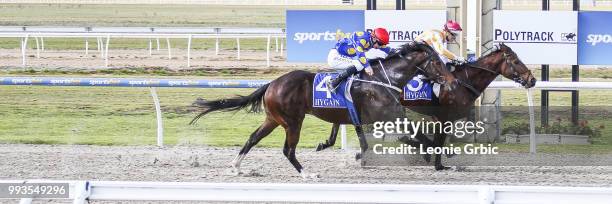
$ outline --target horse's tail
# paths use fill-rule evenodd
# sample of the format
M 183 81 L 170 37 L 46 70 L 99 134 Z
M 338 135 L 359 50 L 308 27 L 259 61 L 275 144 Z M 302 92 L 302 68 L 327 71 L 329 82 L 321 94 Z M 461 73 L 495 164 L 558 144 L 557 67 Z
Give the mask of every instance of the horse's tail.
M 262 108 L 263 97 L 269 85 L 270 84 L 266 84 L 247 96 L 237 96 L 232 98 L 209 101 L 200 98 L 195 101 L 194 105 L 205 110 L 199 114 L 188 124 L 194 124 L 198 119 L 211 112 L 220 110 L 223 111 L 233 111 L 242 109 L 246 108 L 250 106 L 249 112 L 261 112 Z

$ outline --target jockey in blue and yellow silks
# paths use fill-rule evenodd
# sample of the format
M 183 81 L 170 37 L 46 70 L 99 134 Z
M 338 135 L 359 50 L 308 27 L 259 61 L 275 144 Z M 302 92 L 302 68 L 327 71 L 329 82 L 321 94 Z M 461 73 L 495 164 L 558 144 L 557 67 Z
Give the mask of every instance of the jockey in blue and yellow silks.
M 346 69 L 338 75 L 338 77 L 326 83 L 327 86 L 330 91 L 335 92 L 336 87 L 345 79 L 357 72 L 365 69 L 366 73 L 372 76 L 372 68 L 369 66 L 368 59 L 383 58 L 393 49 L 385 46 L 389 43 L 389 35 L 386 29 L 382 28 L 377 28 L 370 32 L 364 32 L 358 31 L 346 36 L 340 37 L 334 48 L 331 49 L 328 56 L 328 63 L 331 68 L 338 69 Z

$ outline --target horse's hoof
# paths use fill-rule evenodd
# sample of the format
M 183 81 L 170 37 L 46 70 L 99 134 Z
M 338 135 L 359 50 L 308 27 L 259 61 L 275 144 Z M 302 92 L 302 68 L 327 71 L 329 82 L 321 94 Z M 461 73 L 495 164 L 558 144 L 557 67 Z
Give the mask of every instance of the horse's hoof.
M 431 155 L 429 154 L 424 154 L 422 155 L 424 160 L 428 163 L 430 163 L 431 159 Z
M 457 154 L 451 153 L 453 154 L 446 154 L 447 159 L 448 158 L 451 158 L 455 156 Z
M 435 166 L 435 169 L 438 171 L 446 170 L 450 170 L 452 168 L 450 167 L 446 167 L 442 165 L 438 165 L 440 166 Z
M 323 143 L 319 143 L 316 149 L 316 151 L 320 151 L 324 149 L 325 149 L 325 148 Z
M 228 175 L 233 176 L 239 176 L 241 174 L 240 169 L 235 167 L 232 167 L 228 169 Z
M 362 159 L 362 154 L 360 153 L 356 153 L 355 158 L 356 161 Z
M 302 171 L 301 173 L 300 171 L 300 176 L 301 176 L 303 180 L 314 180 L 320 178 L 318 174 L 314 173 L 309 174 L 304 171 Z

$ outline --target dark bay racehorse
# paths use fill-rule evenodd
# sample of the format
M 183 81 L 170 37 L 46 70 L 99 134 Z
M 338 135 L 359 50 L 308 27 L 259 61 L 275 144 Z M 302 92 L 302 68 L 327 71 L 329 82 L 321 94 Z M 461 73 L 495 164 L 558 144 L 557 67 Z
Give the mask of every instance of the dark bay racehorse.
M 453 90 L 441 89 L 439 99 L 429 101 L 423 100 L 413 101 L 401 100 L 402 104 L 411 110 L 422 114 L 431 116 L 436 121 L 440 121 L 443 123 L 447 121 L 455 121 L 459 119 L 464 118 L 468 115 L 474 102 L 495 78 L 500 74 L 505 77 L 514 81 L 526 88 L 530 88 L 535 86 L 536 80 L 530 71 L 521 61 L 511 48 L 504 44 L 500 44 L 490 53 L 478 59 L 475 63 L 471 63 L 460 66 L 452 73 L 461 86 Z M 416 138 L 427 147 L 431 146 L 436 147 L 443 147 L 446 138 L 446 134 L 438 133 L 434 135 L 433 142 L 422 134 L 418 134 Z M 332 134 L 328 140 L 324 143 L 320 143 L 316 150 L 318 151 L 334 145 L 339 124 L 334 124 L 332 128 Z M 435 166 L 436 170 L 448 169 L 442 165 L 440 155 L 435 155 Z M 419 145 L 414 141 L 409 140 L 405 137 L 399 140 L 412 145 Z M 429 161 L 429 155 L 424 158 Z
M 252 133 L 246 143 L 233 161 L 234 170 L 239 173 L 240 164 L 251 148 L 280 125 L 285 129 L 286 135 L 283 153 L 294 167 L 304 178 L 314 176 L 306 174 L 303 168 L 296 158 L 295 153 L 299 139 L 302 123 L 306 114 L 310 114 L 330 123 L 343 124 L 352 124 L 347 110 L 331 108 L 327 109 L 319 108 L 313 108 L 312 101 L 312 89 L 315 73 L 303 71 L 292 71 L 263 86 L 248 96 L 242 96 L 226 99 L 207 101 L 199 99 L 194 103 L 204 110 L 194 118 L 191 123 L 195 122 L 201 117 L 211 112 L 220 110 L 233 111 L 250 107 L 251 112 L 261 112 L 261 104 L 265 108 L 266 118 L 262 125 Z M 403 46 L 395 53 L 390 55 L 380 63 L 384 66 L 377 63 L 372 63 L 374 73 L 371 77 L 365 74 L 361 79 L 371 82 L 354 81 L 351 93 L 353 101 L 361 120 L 362 124 L 366 124 L 403 114 L 404 109 L 399 102 L 399 91 L 420 69 L 427 76 L 434 78 L 441 83 L 454 84 L 452 75 L 448 72 L 435 52 L 429 46 L 422 44 L 408 44 Z M 363 152 L 367 147 L 364 134 L 358 134 Z M 357 133 L 361 133 L 361 126 L 356 126 Z

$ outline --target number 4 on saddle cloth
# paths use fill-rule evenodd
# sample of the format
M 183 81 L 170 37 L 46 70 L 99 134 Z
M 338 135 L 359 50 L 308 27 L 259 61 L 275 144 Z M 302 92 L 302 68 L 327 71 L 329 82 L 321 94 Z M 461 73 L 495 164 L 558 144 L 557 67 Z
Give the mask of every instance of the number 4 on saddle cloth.
M 352 122 L 355 125 L 361 125 L 360 120 L 353 103 L 352 97 L 350 93 L 350 89 L 354 76 L 349 78 L 341 83 L 336 89 L 335 93 L 332 93 L 327 87 L 325 82 L 334 78 L 337 77 L 338 73 L 317 73 L 314 79 L 313 88 L 313 107 L 318 108 L 347 108 Z

